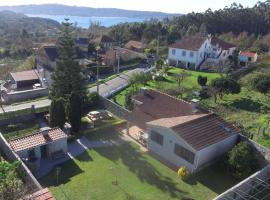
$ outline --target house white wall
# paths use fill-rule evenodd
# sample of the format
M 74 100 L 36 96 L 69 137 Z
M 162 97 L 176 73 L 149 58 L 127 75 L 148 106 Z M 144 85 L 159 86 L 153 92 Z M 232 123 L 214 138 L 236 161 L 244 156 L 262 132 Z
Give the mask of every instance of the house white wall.
M 230 137 L 223 140 L 219 142 L 209 146 L 203 149 L 198 152 L 198 158 L 197 162 L 198 168 L 199 168 L 205 165 L 218 157 L 222 155 L 234 147 L 237 141 L 238 137 L 238 135 L 234 135 Z
M 20 158 L 28 158 L 29 157 L 28 152 L 30 150 L 22 150 L 24 151 L 16 152 Z M 35 155 L 37 158 L 41 158 L 41 155 L 40 146 L 38 146 L 34 148 L 35 152 Z
M 62 138 L 64 139 L 60 139 L 56 141 L 54 141 L 54 142 L 47 145 L 47 153 L 49 157 L 52 153 L 59 151 L 64 151 L 62 152 L 66 153 L 68 149 L 67 148 L 67 138 Z
M 155 153 L 163 159 L 174 165 L 176 167 L 186 166 L 189 171 L 193 173 L 201 169 L 206 165 L 218 157 L 222 155 L 231 149 L 235 145 L 239 135 L 234 135 L 219 142 L 209 146 L 199 151 L 197 151 L 193 148 L 184 140 L 179 136 L 172 130 L 168 128 L 160 127 L 158 126 L 148 125 L 148 134 L 149 132 L 148 147 L 149 151 Z M 195 154 L 194 162 L 193 164 L 180 157 L 174 153 L 175 143 L 185 148 Z M 155 142 L 151 140 L 151 134 L 150 136 L 152 130 L 158 133 L 163 136 L 163 144 L 162 146 Z
M 175 63 L 176 65 L 181 64 L 186 67 L 188 63 L 195 66 L 196 69 L 198 66 L 203 60 L 207 55 L 211 48 L 210 40 L 208 39 L 206 39 L 199 49 L 197 51 L 193 51 L 185 49 L 171 48 L 169 48 L 168 54 L 168 58 L 169 64 L 171 64 Z M 191 53 L 193 53 L 193 56 L 191 56 Z M 184 55 L 183 52 L 186 52 Z
M 174 165 L 176 167 L 186 166 L 187 168 L 190 172 L 194 171 L 194 165 L 196 162 L 196 151 L 192 148 L 183 140 L 174 133 L 171 129 L 154 126 L 149 126 L 152 127 L 148 129 L 149 136 L 148 145 L 148 149 L 159 156 L 163 159 Z M 183 159 L 175 154 L 174 152 L 175 142 L 195 154 L 194 164 L 192 164 Z M 164 139 L 163 140 L 163 144 L 162 146 L 151 140 L 151 136 L 150 135 L 152 130 L 153 130 L 162 135 Z

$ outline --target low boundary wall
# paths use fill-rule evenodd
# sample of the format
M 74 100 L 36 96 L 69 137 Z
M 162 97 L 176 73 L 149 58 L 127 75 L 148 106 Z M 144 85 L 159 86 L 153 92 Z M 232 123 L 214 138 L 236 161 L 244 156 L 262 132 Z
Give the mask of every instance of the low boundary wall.
M 28 168 L 23 162 L 20 158 L 12 149 L 9 144 L 0 132 L 0 149 L 9 161 L 12 162 L 18 161 L 22 164 L 21 165 L 20 169 L 22 173 L 21 175 L 23 180 L 28 188 L 32 190 L 31 192 L 34 192 L 42 189 L 42 187 L 32 173 Z

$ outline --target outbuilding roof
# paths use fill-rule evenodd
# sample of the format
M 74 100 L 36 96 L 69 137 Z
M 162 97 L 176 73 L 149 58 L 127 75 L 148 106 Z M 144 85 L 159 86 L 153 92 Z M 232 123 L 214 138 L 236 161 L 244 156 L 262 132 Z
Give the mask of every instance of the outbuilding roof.
M 207 40 L 207 37 L 197 36 L 191 36 L 193 37 L 188 37 L 177 41 L 173 44 L 168 47 L 172 48 L 183 49 L 194 51 L 196 51 L 201 48 L 202 44 Z
M 130 40 L 125 46 L 125 47 L 130 49 L 134 48 L 137 49 L 141 49 L 145 48 L 145 46 L 142 42 L 133 40 Z
M 59 128 L 54 128 L 52 129 L 46 130 L 27 136 L 17 139 L 10 141 L 10 145 L 15 152 L 19 152 L 24 150 L 28 150 L 38 146 L 41 146 L 46 144 L 51 143 L 55 141 L 60 139 L 67 138 L 67 135 Z
M 254 57 L 258 54 L 257 53 L 249 52 L 245 51 L 247 52 L 240 52 L 240 56 L 253 57 Z
M 223 140 L 236 134 L 240 131 L 235 127 L 221 118 L 217 115 L 213 113 L 209 113 L 211 114 L 206 114 L 186 116 L 171 118 L 160 119 L 147 123 L 155 126 L 160 126 L 172 129 L 176 133 L 196 150 L 199 150 Z
M 23 198 L 25 200 L 55 200 L 55 199 L 51 193 L 48 188 L 43 188 L 45 189 L 42 189 L 34 193 Z
M 16 72 L 10 73 L 10 74 L 16 82 L 27 81 L 35 80 L 39 80 L 38 74 L 37 74 L 36 70 L 29 70 L 27 71 Z
M 224 50 L 230 50 L 228 49 L 236 47 L 235 45 L 228 43 L 216 37 L 212 37 L 211 40 L 211 44 L 215 46 L 218 45 Z

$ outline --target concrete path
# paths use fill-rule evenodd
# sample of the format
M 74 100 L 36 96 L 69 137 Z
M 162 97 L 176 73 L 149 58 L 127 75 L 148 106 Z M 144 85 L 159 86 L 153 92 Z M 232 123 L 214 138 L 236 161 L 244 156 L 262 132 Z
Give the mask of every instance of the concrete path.
M 48 174 L 57 166 L 84 153 L 87 149 L 95 148 L 110 147 L 117 145 L 121 145 L 121 144 L 125 143 L 125 140 L 120 139 L 116 140 L 102 141 L 103 140 L 97 141 L 91 141 L 86 138 L 87 137 L 83 137 L 73 142 L 68 144 L 68 151 L 67 153 L 63 158 L 54 160 L 45 159 L 41 159 L 39 172 L 35 173 L 35 177 L 39 179 Z
M 111 94 L 118 91 L 121 87 L 122 88 L 128 84 L 128 80 L 131 75 L 135 73 L 143 72 L 148 69 L 142 68 L 137 68 L 128 71 L 111 80 L 101 84 L 99 86 L 100 95 L 104 97 L 109 97 L 107 96 Z M 35 108 L 41 108 L 49 106 L 51 104 L 51 100 L 47 99 L 43 99 L 45 100 L 40 100 L 27 103 L 17 104 L 15 105 L 3 106 L 3 108 L 5 112 L 9 112 L 27 109 L 32 107 L 34 104 Z M 96 86 L 89 89 L 89 92 L 94 92 L 98 91 Z M 0 109 L 0 113 L 4 113 L 2 109 Z

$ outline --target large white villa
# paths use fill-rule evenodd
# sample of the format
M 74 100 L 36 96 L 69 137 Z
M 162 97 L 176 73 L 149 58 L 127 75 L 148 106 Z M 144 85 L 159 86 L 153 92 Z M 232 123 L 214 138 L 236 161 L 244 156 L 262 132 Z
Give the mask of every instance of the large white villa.
M 168 61 L 169 65 L 175 65 L 180 67 L 184 67 L 190 69 L 200 69 L 200 67 L 206 60 L 218 63 L 227 59 L 232 54 L 236 47 L 233 45 L 223 41 L 215 37 L 209 36 L 205 37 L 199 36 L 188 37 L 177 41 L 173 44 L 169 46 Z

